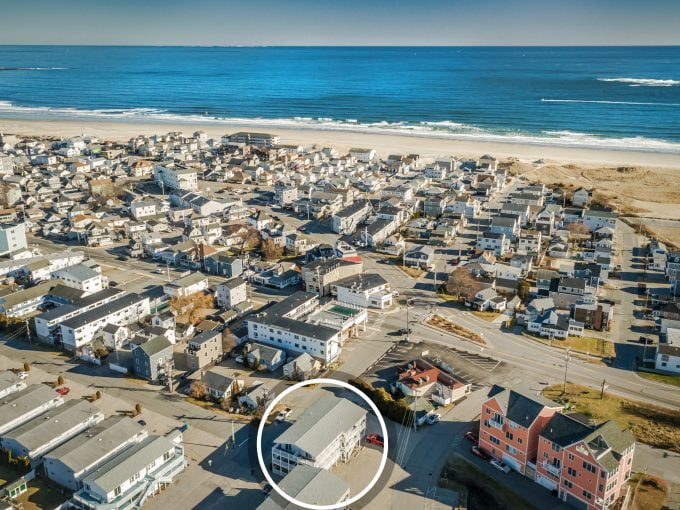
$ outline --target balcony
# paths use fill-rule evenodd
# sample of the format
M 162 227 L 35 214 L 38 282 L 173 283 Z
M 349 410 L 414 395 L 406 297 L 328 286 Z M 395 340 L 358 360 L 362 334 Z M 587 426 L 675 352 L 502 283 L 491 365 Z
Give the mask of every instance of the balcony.
M 496 421 L 492 419 L 490 420 L 488 420 L 488 422 L 489 426 L 493 427 L 499 430 L 503 430 L 503 423 L 501 422 Z
M 559 476 L 561 472 L 561 468 L 547 462 L 542 462 L 542 467 L 551 474 L 555 476 Z

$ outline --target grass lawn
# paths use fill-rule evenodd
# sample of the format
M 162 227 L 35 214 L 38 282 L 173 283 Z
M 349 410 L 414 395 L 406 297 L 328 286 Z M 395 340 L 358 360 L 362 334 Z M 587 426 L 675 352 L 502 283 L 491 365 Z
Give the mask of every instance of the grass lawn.
M 449 320 L 439 315 L 435 315 L 427 320 L 427 324 L 439 329 L 462 337 L 473 342 L 483 345 L 487 345 L 482 337 L 474 332 L 456 324 Z
M 663 480 L 657 477 L 640 473 L 637 473 L 631 477 L 629 483 L 635 492 L 631 500 L 632 504 L 629 507 L 633 510 L 661 510 L 667 497 L 668 491 L 667 483 Z
M 450 487 L 455 490 L 455 486 L 450 486 L 450 480 L 463 484 L 468 489 L 468 508 L 492 508 L 500 510 L 538 510 L 532 504 L 511 491 L 491 477 L 479 470 L 476 466 L 455 453 L 448 461 L 441 474 L 441 486 Z
M 599 422 L 614 420 L 624 429 L 630 429 L 638 441 L 655 447 L 667 449 L 680 454 L 680 411 L 667 409 L 655 406 L 642 402 L 623 398 L 605 393 L 604 397 L 600 400 L 600 390 L 574 384 L 567 384 L 567 394 L 562 394 L 563 386 L 559 384 L 545 388 L 542 393 L 546 397 L 562 404 L 569 405 L 569 411 L 579 412 Z
M 424 274 L 424 272 L 422 269 L 410 267 L 408 266 L 398 265 L 399 269 L 401 269 L 404 273 L 413 278 L 418 278 Z
M 485 320 L 492 322 L 500 316 L 501 314 L 497 312 L 487 311 L 472 311 L 472 314 Z
M 50 486 L 39 480 L 34 480 L 28 483 L 28 490 L 17 498 L 17 502 L 22 505 L 23 510 L 40 510 L 57 508 L 69 498 L 67 492 Z
M 536 341 L 557 348 L 565 349 L 570 348 L 575 351 L 606 357 L 615 356 L 615 348 L 613 342 L 593 337 L 568 337 L 564 340 L 555 339 L 551 342 L 549 339 L 526 333 L 526 335 Z
M 658 382 L 664 383 L 676 386 L 680 386 L 680 375 L 674 375 L 653 373 L 644 371 L 638 371 L 637 374 L 641 377 Z

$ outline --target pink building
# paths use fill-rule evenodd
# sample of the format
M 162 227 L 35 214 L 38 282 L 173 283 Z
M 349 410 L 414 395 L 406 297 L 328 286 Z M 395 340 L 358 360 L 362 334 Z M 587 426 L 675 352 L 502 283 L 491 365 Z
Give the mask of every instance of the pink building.
M 483 403 L 480 423 L 479 446 L 495 458 L 502 461 L 510 467 L 520 473 L 533 478 L 533 467 L 536 459 L 539 433 L 554 415 L 562 410 L 562 406 L 552 401 L 539 396 L 525 394 L 515 390 L 510 390 L 498 387 L 494 387 L 491 392 L 489 400 Z
M 622 431 L 616 423 L 610 421 L 597 426 L 585 424 L 570 416 L 559 414 L 555 414 L 539 435 L 536 469 L 536 482 L 551 490 L 557 490 L 560 498 L 575 507 L 586 510 L 606 510 L 622 495 L 622 488 L 631 475 L 635 444 L 634 437 L 630 431 Z

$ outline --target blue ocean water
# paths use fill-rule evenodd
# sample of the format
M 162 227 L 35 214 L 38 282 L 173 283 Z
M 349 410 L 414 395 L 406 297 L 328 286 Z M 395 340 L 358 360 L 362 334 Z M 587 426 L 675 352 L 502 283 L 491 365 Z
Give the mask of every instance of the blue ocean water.
M 116 119 L 144 121 L 226 123 L 392 132 L 423 136 L 482 139 L 680 152 L 680 47 L 185 47 L 0 46 L 0 117 Z

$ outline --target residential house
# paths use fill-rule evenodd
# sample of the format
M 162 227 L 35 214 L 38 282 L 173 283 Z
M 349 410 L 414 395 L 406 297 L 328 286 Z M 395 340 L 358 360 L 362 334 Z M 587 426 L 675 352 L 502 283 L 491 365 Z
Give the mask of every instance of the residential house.
M 173 358 L 173 350 L 172 343 L 164 336 L 157 336 L 139 345 L 133 344 L 132 350 L 133 368 L 135 374 L 150 381 L 155 381 L 167 373 L 168 367 Z
M 404 255 L 404 264 L 408 266 L 417 267 L 425 269 L 431 267 L 433 263 L 435 250 L 432 246 L 426 245 L 417 245 L 417 246 L 406 251 Z
M 247 290 L 247 282 L 241 278 L 237 277 L 226 281 L 218 285 L 216 293 L 216 301 L 219 306 L 225 308 L 231 308 L 243 302 L 247 301 L 248 297 Z
M 223 354 L 222 335 L 221 331 L 210 330 L 201 333 L 191 339 L 188 343 L 185 349 L 186 363 L 189 370 L 199 370 L 222 359 Z
M 366 429 L 366 410 L 349 400 L 332 396 L 327 396 L 316 401 L 287 429 L 275 439 L 271 453 L 272 471 L 278 475 L 286 475 L 299 465 L 305 465 L 328 470 L 339 462 L 349 462 L 355 448 L 360 444 Z
M 216 366 L 207 370 L 203 375 L 201 379 L 206 387 L 208 393 L 212 398 L 220 400 L 230 399 L 240 393 L 245 388 L 245 381 L 241 379 L 231 370 L 225 367 L 220 366 Z
M 429 398 L 440 405 L 448 405 L 461 399 L 471 392 L 471 383 L 456 375 L 447 373 L 426 360 L 421 358 L 410 362 L 398 369 L 397 379 L 392 386 L 408 397 L 424 397 Z
M 185 466 L 184 450 L 180 441 L 164 436 L 150 436 L 139 442 L 130 445 L 92 471 L 82 479 L 82 488 L 74 494 L 69 503 L 72 507 L 81 510 L 125 510 L 133 508 L 141 508 L 148 498 L 157 493 L 174 480 L 178 474 L 184 470 Z
M 613 420 L 597 425 L 593 425 L 579 421 L 578 417 L 555 413 L 545 425 L 539 434 L 538 448 L 536 458 L 536 482 L 549 490 L 557 492 L 559 498 L 574 507 L 586 510 L 605 510 L 611 508 L 622 495 L 631 475 L 635 444 L 634 437 L 630 430 L 623 431 Z
M 247 352 L 245 358 L 250 366 L 258 370 L 266 370 L 270 372 L 274 372 L 284 364 L 286 360 L 285 352 L 280 349 L 254 342 L 246 345 Z
M 336 281 L 331 287 L 331 293 L 334 294 L 339 302 L 351 304 L 364 308 L 373 308 L 384 309 L 392 306 L 393 295 L 390 289 L 390 285 L 381 275 L 374 273 L 361 273 Z
M 495 458 L 502 461 L 511 468 L 521 474 L 527 474 L 527 469 L 535 465 L 538 451 L 539 434 L 554 415 L 562 410 L 562 406 L 554 402 L 539 396 L 514 389 L 507 389 L 494 386 L 489 394 L 489 399 L 482 404 L 479 437 L 479 447 Z
M 304 352 L 283 366 L 283 376 L 289 379 L 301 381 L 316 377 L 322 369 L 321 363 L 306 352 Z

